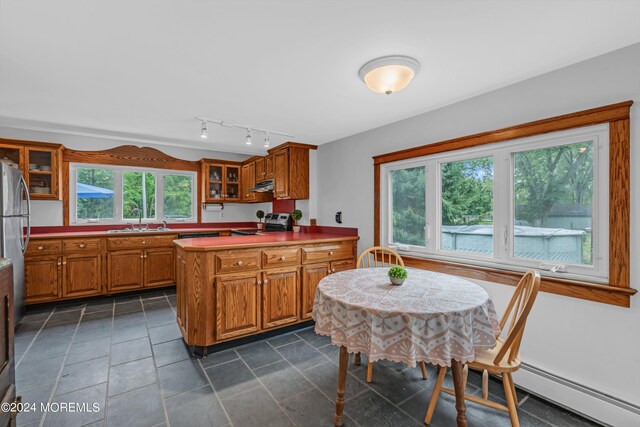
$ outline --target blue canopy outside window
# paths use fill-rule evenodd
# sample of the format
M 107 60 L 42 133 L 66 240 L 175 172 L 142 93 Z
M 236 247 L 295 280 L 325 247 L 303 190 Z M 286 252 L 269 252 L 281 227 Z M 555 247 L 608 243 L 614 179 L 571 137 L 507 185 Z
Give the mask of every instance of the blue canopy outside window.
M 77 183 L 77 198 L 113 198 L 113 190 L 103 188 L 86 184 Z

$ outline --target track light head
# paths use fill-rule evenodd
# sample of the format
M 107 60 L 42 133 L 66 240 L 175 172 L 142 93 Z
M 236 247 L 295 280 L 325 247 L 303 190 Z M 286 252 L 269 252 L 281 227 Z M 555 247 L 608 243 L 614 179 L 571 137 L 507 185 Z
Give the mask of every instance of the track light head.
M 207 139 L 208 135 L 207 122 L 203 120 L 201 124 L 201 138 L 206 139 Z
M 270 139 L 269 132 L 265 132 L 264 144 L 264 148 L 269 148 L 270 146 Z
M 252 145 L 252 141 L 251 130 L 249 127 L 247 130 L 247 133 L 245 139 L 245 144 L 248 145 Z

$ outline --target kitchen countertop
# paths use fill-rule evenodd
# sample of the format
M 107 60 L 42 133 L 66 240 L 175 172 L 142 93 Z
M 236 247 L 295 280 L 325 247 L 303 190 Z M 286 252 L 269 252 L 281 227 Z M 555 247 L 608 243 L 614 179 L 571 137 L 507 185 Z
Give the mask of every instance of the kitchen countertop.
M 169 234 L 176 234 L 198 232 L 218 232 L 236 230 L 242 230 L 244 231 L 255 230 L 255 228 L 247 227 L 220 227 L 216 228 L 206 227 L 204 228 L 189 228 L 171 229 L 166 231 L 130 232 L 110 233 L 106 231 L 82 231 L 72 232 L 66 231 L 58 232 L 36 233 L 31 234 L 31 239 L 49 239 L 58 238 L 81 237 L 121 237 L 146 235 Z
M 351 240 L 355 241 L 360 238 L 356 235 L 350 235 L 326 233 L 284 232 L 271 232 L 256 235 L 203 238 L 182 239 L 173 241 L 176 245 L 187 251 L 206 251 L 222 249 L 228 249 L 290 245 L 304 243 L 311 243 L 330 242 Z

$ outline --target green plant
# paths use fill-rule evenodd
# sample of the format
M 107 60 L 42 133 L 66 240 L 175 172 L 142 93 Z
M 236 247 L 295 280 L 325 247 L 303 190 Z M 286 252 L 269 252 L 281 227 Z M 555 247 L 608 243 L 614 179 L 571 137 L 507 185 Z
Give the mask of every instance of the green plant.
M 400 266 L 394 266 L 389 269 L 388 273 L 388 277 L 397 279 L 404 280 L 408 277 L 408 273 L 406 269 L 404 267 Z
M 261 210 L 259 210 L 256 212 L 256 216 L 259 220 L 259 222 L 261 222 L 265 215 L 265 212 Z
M 303 214 L 301 210 L 297 209 L 293 211 L 291 215 L 293 220 L 297 223 L 303 216 Z

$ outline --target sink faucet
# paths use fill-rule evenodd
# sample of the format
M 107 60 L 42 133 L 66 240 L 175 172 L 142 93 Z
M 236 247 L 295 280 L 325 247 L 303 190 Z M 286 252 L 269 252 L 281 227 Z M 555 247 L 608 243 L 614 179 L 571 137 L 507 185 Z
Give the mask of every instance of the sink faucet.
M 134 208 L 131 212 L 133 213 L 137 213 L 139 216 L 139 225 L 138 230 L 141 231 L 142 231 L 142 214 L 143 216 L 142 210 L 138 208 Z
M 167 229 L 167 221 L 165 220 L 163 220 L 163 229 L 167 230 L 165 229 Z

